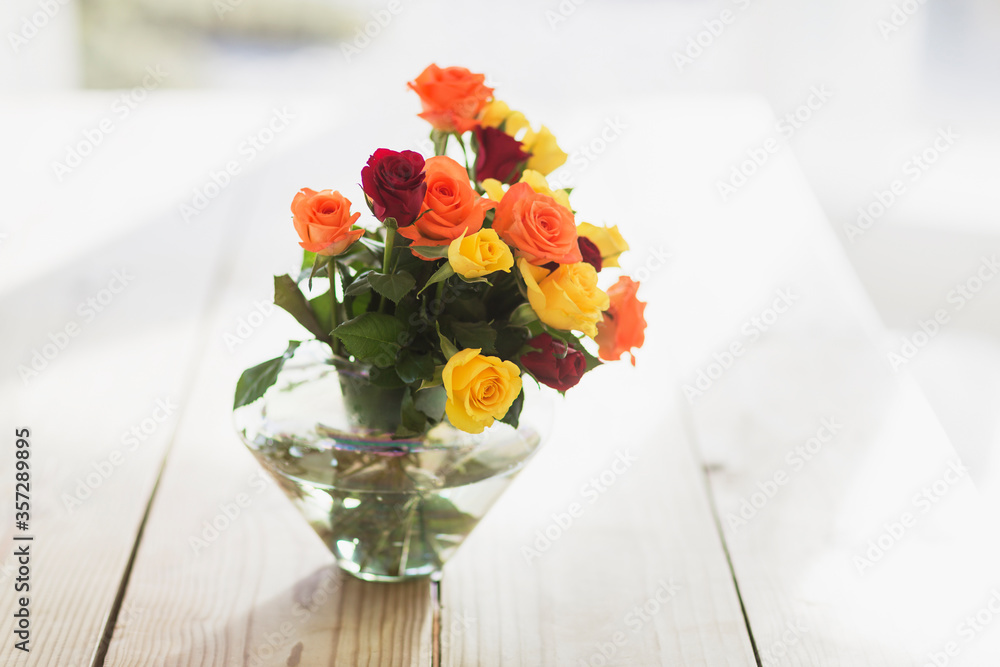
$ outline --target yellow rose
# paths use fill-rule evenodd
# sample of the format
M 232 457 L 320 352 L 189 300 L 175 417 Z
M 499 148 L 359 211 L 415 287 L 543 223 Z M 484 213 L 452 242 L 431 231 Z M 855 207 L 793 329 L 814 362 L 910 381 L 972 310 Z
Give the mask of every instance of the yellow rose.
M 503 196 L 505 191 L 501 182 L 496 179 L 489 178 L 482 181 L 481 183 L 487 198 L 495 202 L 500 202 Z
M 569 200 L 569 194 L 565 189 L 552 190 L 543 174 L 533 170 L 525 169 L 519 181 L 528 184 L 535 193 L 552 197 L 556 202 L 572 212 Z M 488 198 L 499 203 L 505 192 L 501 183 L 495 179 L 485 179 L 481 184 Z
M 521 391 L 522 383 L 518 366 L 512 362 L 480 354 L 482 349 L 464 349 L 453 355 L 448 361 L 443 371 L 442 376 L 447 398 L 445 410 L 449 420 L 456 428 L 473 434 L 480 433 L 497 419 L 502 419 Z
M 568 156 L 557 144 L 554 135 L 543 124 L 537 133 L 529 128 L 521 141 L 524 149 L 532 154 L 527 163 L 527 168 L 547 175 L 565 163 Z
M 480 116 L 480 122 L 482 126 L 498 128 L 503 124 L 505 133 L 515 138 L 520 131 L 528 127 L 527 121 L 523 113 L 516 111 L 512 111 L 505 102 L 499 100 L 495 100 L 485 106 Z
M 607 227 L 600 227 L 587 223 L 582 223 L 577 226 L 578 236 L 586 237 L 596 245 L 602 256 L 602 262 L 604 267 L 620 267 L 618 260 L 621 254 L 630 248 L 620 233 L 617 226 Z
M 456 239 L 449 244 L 448 255 L 449 262 L 454 272 L 465 278 L 478 278 L 497 271 L 509 272 L 513 266 L 513 256 L 508 246 L 502 241 L 494 230 L 487 228 L 468 236 L 463 236 Z
M 597 324 L 602 318 L 602 312 L 610 307 L 609 296 L 597 287 L 598 276 L 593 266 L 585 262 L 561 265 L 554 271 L 550 272 L 543 267 L 530 265 L 523 257 L 517 263 L 526 283 L 528 300 L 533 310 L 542 322 L 560 330 L 578 330 L 593 338 L 597 335 Z

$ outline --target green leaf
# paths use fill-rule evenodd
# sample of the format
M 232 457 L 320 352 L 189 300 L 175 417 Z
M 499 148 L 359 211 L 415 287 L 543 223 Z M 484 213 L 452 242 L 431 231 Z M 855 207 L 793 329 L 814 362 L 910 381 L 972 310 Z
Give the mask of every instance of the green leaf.
M 332 307 L 330 292 L 328 291 L 308 301 L 312 311 L 323 330 L 329 334 L 333 328 Z
M 361 244 L 379 256 L 384 252 L 384 242 L 366 237 L 367 236 L 362 236 L 359 240 Z
M 367 311 L 371 301 L 373 292 L 371 291 L 367 291 L 359 296 L 351 298 L 349 301 L 349 312 L 347 317 L 351 318 L 359 316 Z
M 348 266 L 344 261 L 335 261 L 334 264 L 341 283 L 341 289 L 343 289 L 352 282 L 353 278 Z
M 275 304 L 287 311 L 303 326 L 318 339 L 327 343 L 331 342 L 329 331 L 324 328 L 317 319 L 310 306 L 295 281 L 286 274 L 274 277 L 274 300 Z
M 514 309 L 509 318 L 509 324 L 517 326 L 523 326 L 538 320 L 538 316 L 534 311 L 529 303 L 522 303 L 521 305 Z
M 406 329 L 402 322 L 394 317 L 379 313 L 368 312 L 345 322 L 334 330 L 334 335 L 343 342 L 348 352 L 360 360 L 382 367 L 387 367 L 394 364 L 396 355 L 400 348 L 400 340 Z
M 418 389 L 420 391 L 440 386 L 443 384 L 443 373 L 444 365 L 437 365 L 434 370 L 434 375 L 432 379 L 423 381 Z
M 300 269 L 302 271 L 312 267 L 316 262 L 318 255 L 315 253 L 308 251 L 303 251 L 303 260 Z
M 402 245 L 401 241 L 406 240 L 401 237 L 397 237 L 394 253 L 394 270 L 401 271 L 406 271 L 416 276 L 426 273 L 427 269 L 434 264 L 418 257 L 408 251 L 409 246 Z
M 485 277 L 469 278 L 464 277 L 459 274 L 459 278 L 465 283 L 470 284 L 484 283 L 491 287 L 492 287 L 492 283 Z
M 345 290 L 345 296 L 358 296 L 371 291 L 371 286 L 369 283 L 369 278 L 373 273 L 373 271 L 369 270 L 358 274 Z
M 504 359 L 514 359 L 518 357 L 518 353 L 527 338 L 528 333 L 523 327 L 505 326 L 498 331 L 496 346 L 497 354 Z
M 604 363 L 597 357 L 593 355 L 581 345 L 573 346 L 584 355 L 586 361 L 585 372 L 588 372 Z
M 447 306 L 447 313 L 458 320 L 469 322 L 481 321 L 492 319 L 489 315 L 485 302 L 480 294 L 474 291 L 471 293 L 466 293 L 462 298 L 454 299 L 449 299 Z M 462 287 L 458 286 L 456 291 L 460 291 Z
M 529 337 L 533 337 L 546 332 L 546 327 L 542 324 L 540 320 L 536 320 L 527 324 L 526 327 Z
M 243 372 L 237 384 L 233 410 L 251 403 L 262 397 L 266 390 L 274 384 L 285 362 L 289 359 L 300 344 L 300 341 L 290 341 L 285 353 L 281 356 L 262 363 Z
M 418 355 L 405 350 L 401 353 L 396 365 L 396 370 L 401 380 L 407 384 L 415 383 L 418 380 L 428 380 L 433 379 L 435 368 L 435 364 L 433 359 L 430 354 Z
M 420 509 L 424 531 L 431 535 L 466 535 L 475 527 L 478 522 L 476 518 L 459 510 L 453 503 L 442 497 L 432 495 L 422 502 Z
M 412 392 L 407 390 L 404 394 L 401 406 L 401 424 L 403 428 L 409 431 L 419 433 L 426 429 L 427 416 L 415 407 L 414 397 Z
M 456 273 L 454 271 L 449 262 L 445 262 L 428 280 L 427 282 L 418 294 L 420 294 L 433 284 L 446 280 Z
M 423 319 L 420 314 L 420 310 L 421 302 L 417 300 L 416 295 L 412 293 L 401 299 L 396 306 L 394 314 L 400 321 L 407 323 L 411 326 L 417 326 L 418 321 Z
M 458 344 L 465 348 L 478 348 L 487 354 L 496 354 L 497 331 L 485 322 L 464 322 L 452 321 L 448 325 Z
M 514 401 L 504 416 L 500 421 L 509 425 L 517 429 L 519 422 L 519 417 L 523 406 L 524 396 L 523 390 Z
M 393 366 L 389 366 L 384 368 L 375 367 L 370 370 L 369 379 L 372 385 L 383 388 L 392 389 L 396 389 L 404 387 L 405 383 L 401 380 Z
M 397 303 L 417 285 L 415 278 L 410 273 L 403 271 L 390 274 L 372 273 L 368 276 L 368 283 L 381 295 Z
M 311 291 L 312 287 L 312 280 L 317 276 L 322 276 L 328 273 L 329 269 L 327 262 L 324 259 L 322 255 L 315 254 L 315 260 L 309 273 L 308 282 L 308 286 Z M 332 282 L 332 276 L 326 276 L 330 278 Z M 299 279 L 301 282 L 301 274 Z
M 437 422 L 441 420 L 444 415 L 447 396 L 443 386 L 439 385 L 434 387 L 417 390 L 414 395 L 414 404 L 416 408 L 433 421 Z
M 418 252 L 422 255 L 429 258 L 444 258 L 448 256 L 449 245 L 437 246 L 410 245 L 409 248 Z
M 446 360 L 458 353 L 458 349 L 449 339 L 442 335 L 439 323 L 435 322 L 442 351 Z

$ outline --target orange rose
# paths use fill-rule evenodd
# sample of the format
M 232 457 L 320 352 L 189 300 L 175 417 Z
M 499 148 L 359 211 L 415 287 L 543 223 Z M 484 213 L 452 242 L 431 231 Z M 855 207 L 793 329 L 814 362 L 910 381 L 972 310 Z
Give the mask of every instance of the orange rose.
M 363 230 L 352 230 L 351 226 L 359 219 L 360 213 L 351 214 L 351 202 L 338 192 L 327 189 L 318 192 L 305 187 L 294 197 L 291 207 L 293 215 L 293 224 L 301 240 L 300 244 L 305 250 L 328 256 L 340 255 L 363 235 Z
M 422 102 L 423 112 L 419 116 L 430 122 L 434 128 L 441 131 L 463 133 L 473 129 L 479 125 L 477 117 L 493 94 L 493 89 L 484 85 L 485 75 L 475 74 L 463 67 L 454 67 L 440 68 L 432 63 L 413 81 L 408 83 L 408 87 L 418 94 Z
M 504 195 L 498 207 L 492 227 L 507 244 L 517 249 L 519 256 L 527 259 L 531 264 L 542 265 L 552 262 L 569 265 L 583 260 L 578 246 L 576 226 L 572 212 L 549 196 L 537 194 L 528 183 L 521 182 L 510 187 Z
M 420 215 L 412 225 L 399 228 L 398 233 L 418 245 L 446 246 L 464 234 L 468 236 L 480 231 L 487 210 L 497 204 L 479 196 L 471 185 L 466 169 L 454 160 L 444 155 L 427 159 L 425 169 L 427 190 L 421 208 Z
M 647 304 L 636 299 L 639 283 L 626 276 L 621 276 L 616 284 L 607 291 L 610 301 L 610 306 L 604 314 L 603 320 L 597 324 L 598 333 L 595 339 L 599 346 L 599 355 L 601 359 L 612 361 L 620 359 L 623 353 L 629 353 L 633 366 L 636 360 L 631 350 L 642 346 L 644 342 L 644 333 L 646 326 L 644 311 Z

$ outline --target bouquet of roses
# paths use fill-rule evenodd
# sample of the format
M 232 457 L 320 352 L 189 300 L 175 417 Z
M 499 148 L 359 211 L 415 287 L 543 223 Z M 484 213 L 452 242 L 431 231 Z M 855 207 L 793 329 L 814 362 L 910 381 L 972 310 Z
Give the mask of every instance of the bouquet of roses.
M 629 248 L 616 228 L 577 223 L 568 188 L 553 189 L 545 178 L 568 159 L 545 125 L 534 131 L 524 116 L 494 97 L 483 76 L 459 67 L 440 68 L 433 64 L 408 85 L 423 102 L 421 117 L 431 123 L 435 156 L 426 159 L 414 151 L 375 150 L 360 173 L 365 202 L 378 223 L 357 226 L 361 213 L 352 211 L 352 202 L 338 191 L 302 189 L 292 200 L 293 224 L 305 253 L 300 275 L 275 277 L 275 301 L 319 340 L 329 344 L 336 358 L 364 366 L 371 385 L 399 395 L 398 412 L 368 421 L 400 438 L 422 434 L 445 419 L 460 430 L 478 434 L 498 420 L 516 427 L 523 402 L 522 377 L 526 376 L 564 393 L 604 360 L 616 360 L 644 344 L 644 303 L 637 299 L 638 283 L 623 275 L 605 291 L 599 285 L 602 271 L 619 267 L 618 257 Z M 268 389 L 299 343 L 293 341 L 284 355 L 244 372 L 237 387 L 236 408 L 254 401 Z M 327 289 L 314 296 L 313 280 Z M 456 159 L 447 155 L 451 140 Z

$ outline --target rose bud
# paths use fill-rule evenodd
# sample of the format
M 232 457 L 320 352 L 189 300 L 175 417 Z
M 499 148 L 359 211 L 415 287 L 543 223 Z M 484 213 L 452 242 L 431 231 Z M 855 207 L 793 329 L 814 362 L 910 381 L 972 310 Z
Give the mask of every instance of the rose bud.
M 475 164 L 475 172 L 477 180 L 494 179 L 502 183 L 508 183 L 518 180 L 521 176 L 524 165 L 531 154 L 524 151 L 520 142 L 499 129 L 479 127 L 475 131 L 475 136 L 478 146 L 478 152 Z
M 408 87 L 419 95 L 424 111 L 418 115 L 425 119 L 436 129 L 443 132 L 455 132 L 460 134 L 473 129 L 479 125 L 478 116 L 493 94 L 493 89 L 485 85 L 485 76 L 461 67 L 451 67 L 441 68 L 433 64 L 425 69 L 414 81 L 408 83 Z
M 603 264 L 601 252 L 597 245 L 587 237 L 578 236 L 578 244 L 582 257 L 582 261 L 591 264 L 597 272 L 601 271 Z
M 586 359 L 582 353 L 547 333 L 543 333 L 532 338 L 526 343 L 538 351 L 526 353 L 520 357 L 521 364 L 540 382 L 559 391 L 565 391 L 577 384 L 586 371 Z
M 327 189 L 318 192 L 304 187 L 294 198 L 291 207 L 293 215 L 293 224 L 301 240 L 300 245 L 305 250 L 327 256 L 334 256 L 342 253 L 363 235 L 364 229 L 351 230 L 352 225 L 360 218 L 360 213 L 351 213 L 351 202 L 338 192 Z
M 413 151 L 396 152 L 380 147 L 369 159 L 361 172 L 363 192 L 370 199 L 375 217 L 384 223 L 387 218 L 394 218 L 398 227 L 411 225 L 418 215 L 427 189 L 424 170 L 425 161 L 421 155 Z

